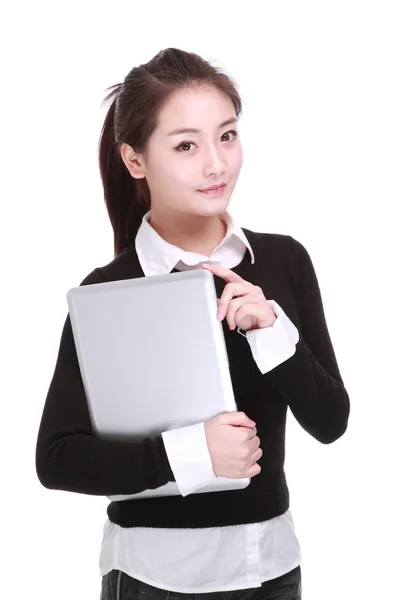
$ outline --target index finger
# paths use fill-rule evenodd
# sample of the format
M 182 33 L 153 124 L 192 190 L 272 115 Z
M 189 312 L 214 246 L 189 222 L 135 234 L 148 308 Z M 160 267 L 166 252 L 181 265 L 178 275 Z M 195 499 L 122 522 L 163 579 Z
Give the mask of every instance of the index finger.
M 203 263 L 202 268 L 206 269 L 212 272 L 216 275 L 222 278 L 229 283 L 234 283 L 245 282 L 238 274 L 227 268 L 207 263 Z

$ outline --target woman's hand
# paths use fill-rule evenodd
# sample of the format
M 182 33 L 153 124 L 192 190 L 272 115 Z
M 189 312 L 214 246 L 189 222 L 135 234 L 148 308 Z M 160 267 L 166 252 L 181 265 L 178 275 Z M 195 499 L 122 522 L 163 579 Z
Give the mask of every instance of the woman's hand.
M 260 447 L 260 440 L 258 436 L 255 422 L 248 418 L 244 412 L 227 412 L 218 415 L 204 423 L 206 439 L 215 476 L 231 478 L 251 478 L 260 473 L 261 468 L 258 463 L 263 453 Z
M 261 288 L 250 283 L 241 278 L 238 274 L 229 269 L 211 264 L 203 263 L 203 268 L 222 278 L 227 282 L 222 295 L 218 303 L 218 319 L 222 321 L 226 317 L 230 329 L 232 330 L 238 327 L 242 330 L 246 331 L 265 328 L 271 326 L 277 318 L 267 301 Z

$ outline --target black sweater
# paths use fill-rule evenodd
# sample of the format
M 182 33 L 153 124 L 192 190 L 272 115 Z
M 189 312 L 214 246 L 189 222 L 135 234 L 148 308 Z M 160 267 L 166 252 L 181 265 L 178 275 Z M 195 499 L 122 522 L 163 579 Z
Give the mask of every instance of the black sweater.
M 286 414 L 288 405 L 301 426 L 321 443 L 328 444 L 339 438 L 346 431 L 349 413 L 349 398 L 341 377 L 326 323 L 318 282 L 310 256 L 302 244 L 289 235 L 253 232 L 243 229 L 256 255 L 252 266 L 248 250 L 239 266 L 232 269 L 246 280 L 261 287 L 266 298 L 275 300 L 299 330 L 300 337 L 294 355 L 264 375 L 258 369 L 246 339 L 223 324 L 236 403 L 256 424 L 264 455 L 260 458 L 261 473 L 253 478 L 247 488 L 240 490 L 111 502 L 107 510 L 110 520 L 124 527 L 138 526 L 176 528 L 213 527 L 264 521 L 284 513 L 289 507 L 289 494 L 284 471 Z M 37 440 L 36 467 L 39 480 L 47 488 L 94 495 L 130 494 L 161 486 L 174 479 L 161 436 L 133 443 L 101 440 L 93 433 L 68 314 L 62 332 L 57 361 L 46 399 Z M 82 281 L 83 285 L 144 276 L 133 243 L 107 265 L 95 269 Z M 214 275 L 219 298 L 226 282 Z

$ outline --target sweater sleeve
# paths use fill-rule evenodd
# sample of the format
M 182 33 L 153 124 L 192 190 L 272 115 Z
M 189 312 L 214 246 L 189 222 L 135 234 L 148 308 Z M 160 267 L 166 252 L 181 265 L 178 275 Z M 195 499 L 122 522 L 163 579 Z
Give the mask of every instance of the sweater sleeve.
M 297 283 L 297 301 L 301 330 L 295 353 L 287 360 L 265 375 L 284 397 L 295 418 L 304 429 L 321 443 L 328 444 L 333 442 L 343 435 L 347 428 L 350 408 L 349 397 L 342 379 L 328 330 L 319 286 L 315 270 L 308 251 L 300 242 L 289 236 L 293 249 L 294 273 Z
M 100 439 L 93 432 L 74 341 L 69 313 L 63 327 L 55 369 L 48 391 L 39 428 L 36 447 L 36 469 L 39 480 L 47 488 L 94 495 L 113 495 L 138 493 L 146 489 L 154 489 L 174 480 L 161 435 L 153 439 L 147 438 L 140 442 L 120 442 Z M 96 269 L 84 279 L 80 285 L 99 283 L 106 280 L 101 272 Z

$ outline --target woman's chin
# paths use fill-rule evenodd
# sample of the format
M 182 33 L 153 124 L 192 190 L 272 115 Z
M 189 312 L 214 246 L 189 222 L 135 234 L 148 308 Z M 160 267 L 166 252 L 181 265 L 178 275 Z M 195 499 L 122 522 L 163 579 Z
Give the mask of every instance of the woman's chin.
M 217 196 L 213 197 L 211 196 L 201 199 L 197 206 L 198 209 L 205 215 L 217 215 L 221 214 L 226 211 L 230 203 L 230 195 Z

